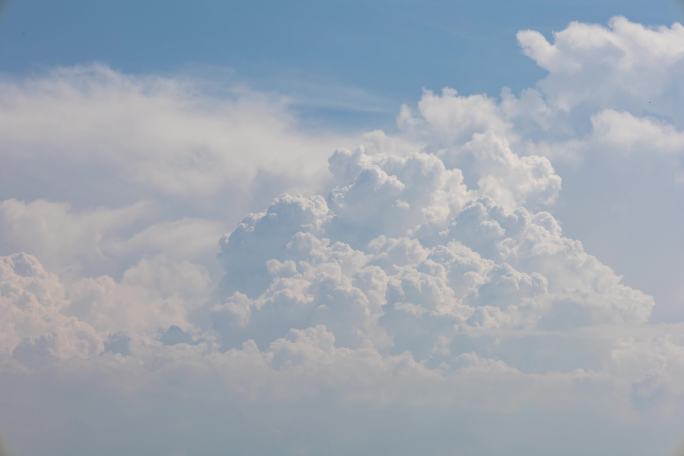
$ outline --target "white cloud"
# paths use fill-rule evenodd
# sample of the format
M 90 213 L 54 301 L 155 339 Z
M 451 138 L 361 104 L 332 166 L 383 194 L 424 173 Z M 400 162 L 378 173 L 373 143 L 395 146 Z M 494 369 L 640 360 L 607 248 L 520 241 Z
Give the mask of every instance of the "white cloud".
M 51 357 L 59 359 L 74 357 L 90 357 L 97 354 L 102 348 L 102 343 L 94 329 L 84 321 L 68 316 L 66 309 L 69 304 L 62 285 L 55 276 L 47 272 L 34 257 L 24 254 L 17 254 L 0 258 L 0 284 L 2 291 L 0 298 L 0 306 L 3 315 L 0 345 L 0 355 L 5 365 L 9 356 L 30 365 L 38 365 Z
M 591 117 L 593 133 L 593 139 L 600 145 L 618 153 L 627 153 L 631 152 L 644 153 L 684 154 L 684 132 L 677 130 L 671 125 L 653 118 L 643 117 L 639 118 L 627 112 L 620 112 L 613 110 L 604 110 Z
M 55 70 L 48 74 L 20 80 L 5 80 L 0 83 L 0 131 L 3 161 L 0 191 L 21 200 L 46 199 L 69 202 L 78 207 L 109 206 L 120 207 L 144 199 L 159 200 L 174 208 L 182 208 L 188 214 L 225 214 L 231 211 L 245 211 L 254 200 L 261 204 L 285 189 L 295 187 L 311 190 L 322 177 L 320 171 L 330 149 L 348 140 L 323 134 L 302 134 L 283 100 L 237 89 L 220 98 L 202 93 L 200 85 L 170 78 L 123 75 L 106 67 L 96 65 Z
M 411 109 L 407 105 L 402 106 L 397 121 L 400 127 L 427 140 L 433 144 L 450 144 L 466 142 L 474 133 L 492 132 L 500 134 L 508 132 L 510 128 L 506 121 L 499 115 L 499 110 L 494 100 L 484 95 L 460 96 L 456 90 L 446 87 L 439 95 L 425 90 L 418 104 L 418 116 L 414 115 Z
M 0 202 L 0 223 L 3 235 L 0 241 L 0 250 L 4 253 L 23 251 L 37 255 L 49 266 L 62 272 L 71 271 L 76 275 L 91 274 L 101 268 L 110 260 L 109 248 L 122 234 L 140 224 L 149 223 L 151 217 L 157 209 L 153 203 L 140 202 L 120 209 L 97 209 L 89 211 L 74 211 L 70 204 L 36 200 L 26 203 L 13 199 Z
M 574 22 L 562 31 L 554 34 L 554 42 L 550 43 L 536 31 L 522 31 L 518 33 L 518 39 L 525 53 L 543 68 L 549 71 L 549 75 L 540 83 L 540 88 L 553 106 L 563 111 L 571 110 L 580 106 L 609 107 L 620 110 L 650 110 L 673 119 L 678 126 L 684 120 L 675 100 L 684 96 L 684 87 L 681 76 L 684 69 L 684 27 L 677 22 L 670 27 L 649 28 L 620 17 L 611 19 L 609 27 Z
M 217 328 L 235 342 L 238 327 L 244 341 L 257 333 L 260 346 L 286 334 L 288 328 L 325 324 L 343 345 L 362 346 L 368 343 L 392 350 L 392 340 L 413 337 L 410 342 L 402 340 L 399 345 L 421 361 L 434 356 L 451 357 L 450 343 L 463 331 L 484 327 L 506 329 L 569 328 L 600 324 L 645 323 L 654 304 L 648 296 L 624 285 L 612 270 L 584 251 L 581 243 L 564 237 L 558 223 L 549 212 L 532 213 L 522 207 L 512 211 L 467 191 L 457 172 L 457 185 L 442 198 L 444 179 L 425 172 L 425 163 L 440 162 L 434 155 L 419 152 L 409 158 L 368 154 L 361 150 L 354 153 L 335 152 L 330 163 L 340 182 L 329 194 L 327 205 L 320 197 L 283 199 L 275 202 L 266 212 L 249 216 L 221 246 L 226 267 L 227 303 L 217 309 L 217 319 L 234 323 Z M 439 170 L 437 176 L 449 173 L 443 165 L 426 168 Z M 441 217 L 425 217 L 427 210 Z M 418 168 L 406 168 L 413 163 L 424 164 Z

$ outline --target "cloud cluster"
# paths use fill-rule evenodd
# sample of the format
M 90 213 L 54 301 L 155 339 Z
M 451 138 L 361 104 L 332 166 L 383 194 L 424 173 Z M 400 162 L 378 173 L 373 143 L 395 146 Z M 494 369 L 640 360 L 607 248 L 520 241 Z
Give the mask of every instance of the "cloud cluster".
M 264 212 L 250 215 L 223 241 L 221 253 L 226 271 L 224 285 L 228 298 L 213 311 L 218 331 L 232 342 L 239 333 L 243 340 L 255 336 L 265 344 L 285 335 L 290 328 L 304 328 L 321 324 L 332 331 L 338 344 L 351 347 L 371 345 L 397 352 L 408 351 L 419 360 L 460 355 L 460 337 L 474 329 L 563 329 L 606 324 L 643 324 L 648 318 L 654 300 L 624 284 L 612 270 L 584 251 L 581 243 L 564 237 L 557 221 L 549 212 L 533 212 L 521 207 L 511 211 L 479 191 L 467 190 L 459 169 L 448 169 L 437 156 L 422 151 L 404 156 L 361 151 L 337 151 L 330 159 L 331 171 L 339 182 L 326 198 L 285 196 L 278 199 Z M 508 151 L 513 159 L 491 168 L 502 175 L 506 166 L 515 174 L 519 157 Z M 480 167 L 475 154 L 474 166 L 486 170 L 489 156 Z M 503 192 L 519 194 L 501 183 Z M 525 183 L 515 179 L 513 187 Z
M 0 195 L 4 195 L 0 212 L 0 254 L 24 251 L 37 255 L 48 267 L 61 273 L 68 269 L 79 275 L 118 274 L 138 260 L 140 251 L 208 260 L 215 254 L 216 241 L 224 229 L 240 220 L 244 213 L 267 204 L 276 195 L 286 190 L 313 191 L 323 181 L 327 151 L 355 140 L 323 132 L 302 132 L 283 99 L 238 88 L 227 88 L 218 97 L 200 84 L 189 80 L 147 76 L 126 76 L 99 64 L 55 70 L 44 75 L 0 80 L 0 131 L 3 165 L 0 169 Z M 60 232 L 53 231 L 53 226 L 63 226 Z
M 416 107 L 400 109 L 396 133 L 371 132 L 354 139 L 302 132 L 284 104 L 272 98 L 234 89 L 219 100 L 185 80 L 126 76 L 101 66 L 66 69 L 23 81 L 5 80 L 0 86 L 0 195 L 0 274 L 0 391 L 7 392 L 0 422 L 13 447 L 36 454 L 166 454 L 377 454 L 664 454 L 675 446 L 684 412 L 684 343 L 681 325 L 650 323 L 655 299 L 632 285 L 561 227 L 571 208 L 589 206 L 603 194 L 625 205 L 621 182 L 606 182 L 591 196 L 578 190 L 577 176 L 589 169 L 610 169 L 615 162 L 632 172 L 644 160 L 671 171 L 684 152 L 683 120 L 675 102 L 683 102 L 684 34 L 681 24 L 653 30 L 617 17 L 607 27 L 573 23 L 550 42 L 533 30 L 517 35 L 524 52 L 550 73 L 535 87 L 516 94 L 504 90 L 500 98 L 426 91 Z M 28 439 L 24 429 L 41 428 L 42 439 Z

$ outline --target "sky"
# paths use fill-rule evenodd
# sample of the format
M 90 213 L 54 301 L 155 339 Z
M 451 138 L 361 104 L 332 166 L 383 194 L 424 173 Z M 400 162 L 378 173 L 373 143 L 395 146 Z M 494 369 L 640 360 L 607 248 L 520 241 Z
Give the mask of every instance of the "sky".
M 679 455 L 684 448 L 684 280 L 684 4 L 676 1 L 555 1 L 483 2 L 395 1 L 111 2 L 0 1 L 0 455 L 237 454 L 557 455 Z
M 394 0 L 364 1 L 347 0 L 282 2 L 269 0 L 245 2 L 207 0 L 191 3 L 174 0 L 99 2 L 68 0 L 56 3 L 39 0 L 6 1 L 0 31 L 0 70 L 10 74 L 29 74 L 53 67 L 99 61 L 128 74 L 166 74 L 191 73 L 225 84 L 227 77 L 266 91 L 277 91 L 296 98 L 312 121 L 322 116 L 326 126 L 352 125 L 359 128 L 391 126 L 395 111 L 406 101 L 416 101 L 422 88 L 456 87 L 463 93 L 488 93 L 496 96 L 503 86 L 521 90 L 544 74 L 535 64 L 521 55 L 514 39 L 517 30 L 531 28 L 548 36 L 574 20 L 601 23 L 618 14 L 646 24 L 667 24 L 684 19 L 684 8 L 675 0 L 626 0 L 578 1 L 554 0 L 486 1 L 482 2 Z

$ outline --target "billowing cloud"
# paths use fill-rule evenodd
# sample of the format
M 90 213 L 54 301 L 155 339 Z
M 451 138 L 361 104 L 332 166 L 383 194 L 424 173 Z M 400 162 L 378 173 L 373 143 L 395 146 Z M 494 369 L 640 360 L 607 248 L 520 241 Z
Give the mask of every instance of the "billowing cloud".
M 298 136 L 284 101 L 237 89 L 229 92 L 219 100 L 198 92 L 202 89 L 182 80 L 125 76 L 104 66 L 87 66 L 57 70 L 47 75 L 18 81 L 4 80 L 0 86 L 0 121 L 4 152 L 8 166 L 3 167 L 3 191 L 24 199 L 34 198 L 30 183 L 40 180 L 42 194 L 49 192 L 58 200 L 67 199 L 84 204 L 116 204 L 146 195 L 196 202 L 235 190 L 255 179 L 260 172 L 273 174 L 272 179 L 296 177 L 299 184 L 303 174 L 315 179 L 318 164 L 327 157 L 318 150 L 326 144 L 326 137 Z M 58 187 L 50 175 L 57 172 L 87 185 L 90 191 L 84 194 L 69 186 Z
M 684 100 L 680 75 L 684 59 L 682 25 L 650 29 L 617 17 L 607 27 L 574 23 L 549 41 L 534 30 L 517 35 L 524 52 L 549 73 L 539 84 L 516 95 L 505 89 L 500 97 L 426 91 L 416 107 L 401 107 L 396 132 L 371 132 L 354 138 L 304 132 L 280 100 L 238 89 L 214 98 L 196 84 L 171 78 L 131 77 L 101 66 L 66 69 L 24 80 L 4 80 L 0 92 L 0 288 L 0 391 L 4 391 L 0 425 L 15 449 L 36 454 L 192 454 L 520 454 L 665 454 L 676 446 L 684 413 L 684 342 L 681 324 L 652 322 L 656 301 L 565 229 L 569 214 L 602 201 L 630 205 L 642 215 L 659 205 L 625 200 L 626 181 L 576 179 L 586 171 L 627 170 L 636 177 L 642 163 L 653 163 L 661 174 L 683 157 L 682 117 L 673 107 Z M 677 184 L 657 176 L 641 197 L 673 191 Z M 29 438 L 24 429 L 41 429 L 41 439 Z
M 81 320 L 67 315 L 66 309 L 69 305 L 62 285 L 56 277 L 46 272 L 36 258 L 25 254 L 17 254 L 0 259 L 0 277 L 3 292 L 0 302 L 3 311 L 2 338 L 1 349 L 5 358 L 10 356 L 20 361 L 30 363 L 40 362 L 41 358 L 68 358 L 77 357 L 86 358 L 101 352 L 102 344 L 94 328 Z
M 684 84 L 681 77 L 684 70 L 684 26 L 676 22 L 670 27 L 650 28 L 630 21 L 623 17 L 612 18 L 607 28 L 599 25 L 574 22 L 564 30 L 555 34 L 553 43 L 549 43 L 539 32 L 529 30 L 518 32 L 518 39 L 524 52 L 550 74 L 539 84 L 541 89 L 555 107 L 563 111 L 572 110 L 580 106 L 607 107 L 623 110 L 649 110 L 670 117 L 680 125 L 683 119 L 676 101 L 684 95 Z

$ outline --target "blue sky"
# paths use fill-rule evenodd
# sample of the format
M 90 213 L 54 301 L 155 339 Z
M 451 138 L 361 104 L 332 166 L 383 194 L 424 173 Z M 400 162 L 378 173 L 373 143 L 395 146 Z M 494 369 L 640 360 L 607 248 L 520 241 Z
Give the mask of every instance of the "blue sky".
M 128 0 L 114 2 L 10 0 L 0 18 L 0 72 L 21 75 L 56 66 L 101 62 L 127 73 L 189 73 L 223 81 L 230 77 L 261 90 L 271 90 L 300 98 L 303 112 L 336 124 L 371 127 L 391 125 L 399 104 L 419 99 L 421 87 L 436 89 L 449 85 L 466 94 L 484 92 L 496 96 L 504 85 L 516 90 L 529 86 L 544 73 L 520 53 L 514 37 L 517 30 L 530 28 L 548 35 L 574 21 L 602 23 L 617 14 L 645 24 L 669 24 L 684 17 L 684 8 L 675 0 L 607 0 L 438 1 L 398 0 L 394 1 L 306 0 L 291 2 L 259 0 L 241 2 L 206 0 L 194 2 L 152 0 L 143 2 Z

